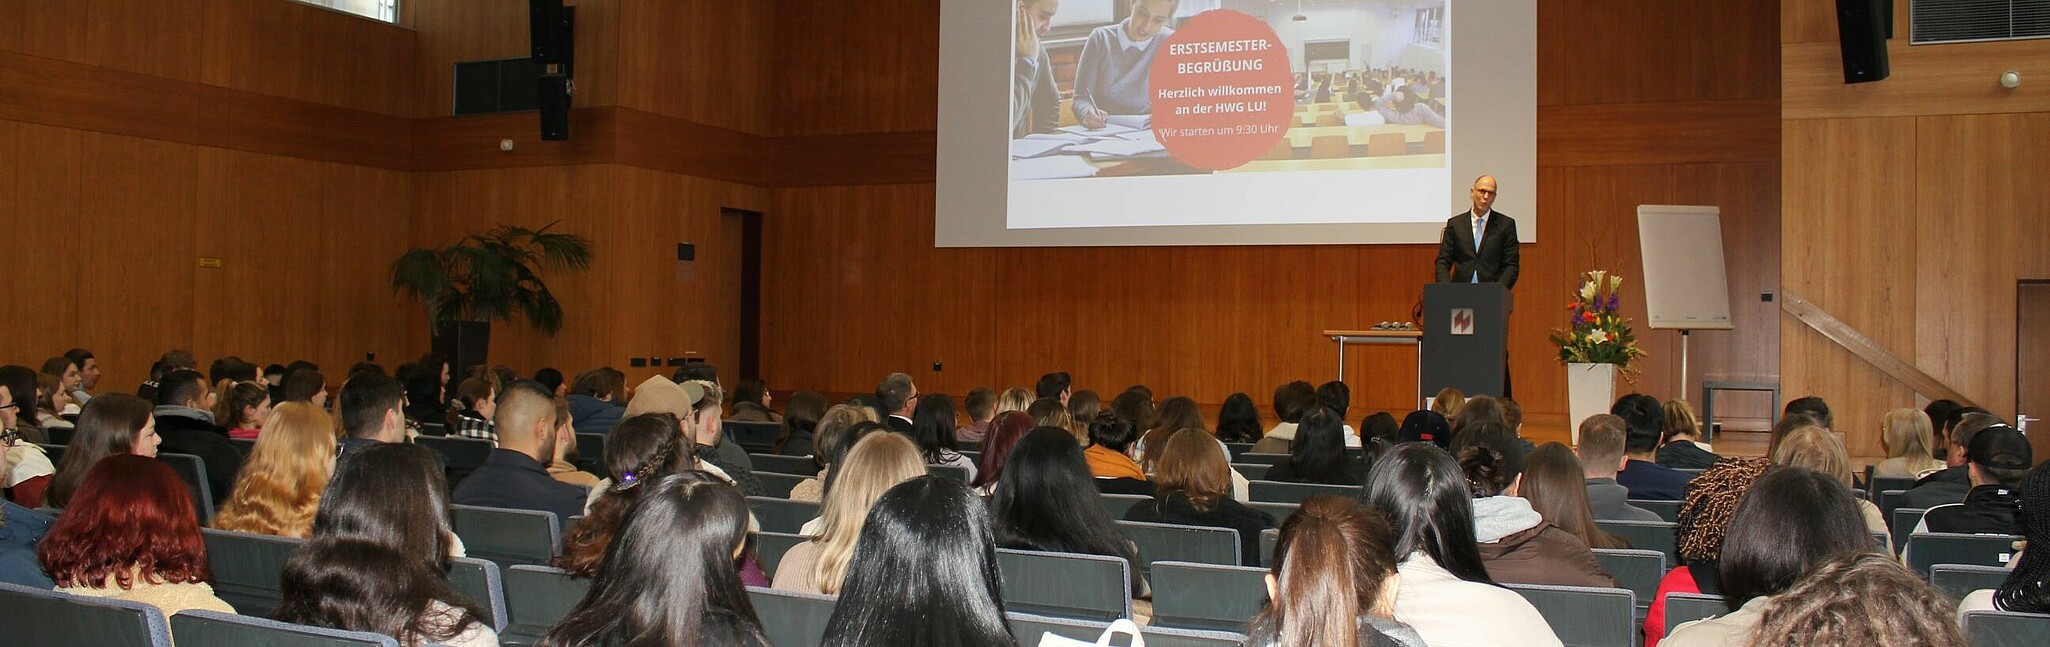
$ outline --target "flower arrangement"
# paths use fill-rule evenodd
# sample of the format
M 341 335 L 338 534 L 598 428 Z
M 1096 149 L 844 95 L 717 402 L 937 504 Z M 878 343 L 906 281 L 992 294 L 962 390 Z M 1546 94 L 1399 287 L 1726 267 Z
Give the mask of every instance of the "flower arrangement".
M 1621 316 L 1619 310 L 1619 291 L 1622 279 L 1603 270 L 1592 270 L 1582 274 L 1582 283 L 1567 306 L 1570 316 L 1567 328 L 1553 330 L 1550 340 L 1559 347 L 1559 360 L 1563 363 L 1615 364 L 1622 371 L 1628 373 L 1630 360 L 1646 355 L 1637 345 L 1629 320 Z

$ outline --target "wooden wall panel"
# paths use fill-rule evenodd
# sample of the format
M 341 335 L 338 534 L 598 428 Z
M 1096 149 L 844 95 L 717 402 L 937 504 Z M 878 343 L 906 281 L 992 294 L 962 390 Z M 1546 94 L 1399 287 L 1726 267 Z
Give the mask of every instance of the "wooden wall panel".
M 206 0 L 198 6 L 203 15 L 204 42 L 201 81 L 213 85 L 390 115 L 409 115 L 412 108 L 410 73 L 414 68 L 415 32 L 378 21 L 291 1 L 269 0 Z
M 1797 119 L 1892 116 L 2050 112 L 2050 88 L 2038 81 L 2050 76 L 2050 57 L 2044 57 L 2044 41 L 2026 41 L 1910 46 L 1904 38 L 1888 41 L 1891 76 L 1882 82 L 1848 85 L 1842 83 L 1839 46 L 1832 42 L 1789 44 L 1784 47 L 1784 119 Z M 2013 90 L 2000 87 L 1998 77 L 2006 70 L 2017 70 L 2025 82 Z
M 61 350 L 76 345 L 94 350 L 103 368 L 103 388 L 127 391 L 144 378 L 152 361 L 165 350 L 191 343 L 195 332 L 195 231 L 198 209 L 199 156 L 186 145 L 94 133 L 83 134 L 80 149 L 80 189 L 77 195 L 79 240 L 92 241 L 78 249 L 84 272 L 76 287 L 79 302 L 77 331 L 71 338 L 46 340 L 41 344 Z M 254 318 L 234 325 L 255 325 Z
M 0 121 L 0 158 L 9 161 L 0 165 L 0 213 L 5 213 L 8 233 L 0 238 L 0 256 L 18 270 L 18 280 L 12 282 L 8 298 L 0 299 L 0 321 L 8 321 L 7 334 L 0 341 L 0 363 L 22 364 L 39 369 L 39 362 L 68 348 L 59 341 L 77 328 L 79 293 L 68 288 L 78 283 L 83 268 L 78 250 L 82 236 L 76 199 L 80 184 L 79 134 L 74 131 Z
M 768 134 L 774 116 L 767 96 L 772 74 L 770 42 L 788 45 L 790 39 L 777 38 L 772 19 L 775 3 L 714 0 L 623 0 L 621 10 L 619 105 L 752 134 Z
M 1542 106 L 1643 103 L 1775 98 L 1778 75 L 1777 3 L 1756 1 L 1697 3 L 1639 2 L 1628 0 L 1571 0 L 1539 3 L 1537 34 L 1541 53 L 1537 99 Z
M 777 78 L 773 85 L 772 106 L 778 134 L 795 135 L 919 131 L 933 130 L 937 123 L 939 0 L 894 0 L 866 3 L 845 3 L 780 0 L 776 4 L 774 38 Z

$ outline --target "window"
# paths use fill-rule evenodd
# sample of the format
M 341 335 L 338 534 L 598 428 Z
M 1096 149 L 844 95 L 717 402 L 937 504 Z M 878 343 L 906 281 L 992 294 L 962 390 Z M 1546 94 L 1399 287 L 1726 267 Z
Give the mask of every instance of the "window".
M 315 5 L 395 24 L 398 19 L 398 4 L 400 0 L 296 0 L 303 3 Z
M 1444 33 L 1444 6 L 1419 8 L 1415 13 L 1414 20 L 1414 43 L 1429 46 L 1442 46 Z

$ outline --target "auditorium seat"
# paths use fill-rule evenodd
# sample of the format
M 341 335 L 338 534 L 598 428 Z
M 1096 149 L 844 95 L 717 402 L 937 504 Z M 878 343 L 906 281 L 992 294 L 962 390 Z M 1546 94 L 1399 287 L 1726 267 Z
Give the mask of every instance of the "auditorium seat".
M 1253 453 L 1249 452 L 1239 456 L 1232 462 L 1239 463 L 1265 465 L 1270 467 L 1290 460 L 1290 454 L 1260 453 Z
M 799 483 L 813 477 L 772 472 L 757 471 L 753 473 L 758 483 L 762 486 L 763 496 L 775 498 L 788 498 L 791 492 Z
M 1283 137 L 1277 141 L 1267 152 L 1261 155 L 1258 159 L 1263 160 L 1288 160 L 1294 158 L 1294 146 L 1290 139 Z
M 1274 555 L 1278 545 L 1278 528 L 1263 530 L 1260 535 L 1260 548 L 1263 565 L 1271 567 L 1274 563 Z
M 1425 132 L 1421 154 L 1447 154 L 1447 133 L 1443 130 L 1433 130 Z
M 1107 620 L 1131 616 L 1131 582 L 1128 564 L 1121 558 L 1098 555 L 1000 549 L 996 558 L 1003 580 L 1003 596 L 1006 610 L 1020 611 L 1049 616 L 1082 619 Z
M 203 645 L 209 647 L 398 647 L 397 641 L 392 637 L 376 633 L 348 631 L 280 622 L 264 618 L 191 609 L 172 616 L 169 620 L 170 631 L 174 639 L 186 645 Z
M 2036 614 L 1983 610 L 1976 610 L 1965 613 L 1961 621 L 1969 644 L 1973 647 L 2042 647 L 2046 636 L 2050 636 L 2050 614 Z
M 965 484 L 970 480 L 966 467 L 955 465 L 928 465 L 928 473 L 932 475 L 945 476 L 957 481 Z
M 1239 457 L 1251 451 L 1252 443 L 1224 443 L 1232 458 L 1231 463 L 1240 463 Z
M 61 465 L 61 459 L 68 446 L 64 445 L 37 443 L 37 446 L 43 450 L 53 465 Z
M 256 443 L 256 439 L 250 439 L 230 438 L 229 442 L 242 452 L 246 456 L 250 455 L 253 451 Z
M 7 644 L 40 645 L 90 645 L 96 647 L 170 647 L 171 639 L 168 625 L 160 610 L 147 604 L 122 600 L 74 596 L 53 591 L 0 583 L 0 617 L 5 619 L 4 633 Z
M 1037 646 L 1047 632 L 1052 634 L 1093 644 L 1109 626 L 1109 622 L 1092 622 L 1049 617 L 1014 612 L 1005 614 L 1013 636 L 1021 647 Z M 1243 634 L 1232 632 L 1204 631 L 1155 627 L 1140 627 L 1147 647 L 1238 647 L 1247 639 Z M 777 643 L 778 647 L 788 647 L 781 643 Z
M 193 501 L 200 525 L 204 526 L 210 524 L 215 511 L 213 495 L 210 484 L 207 478 L 204 460 L 195 455 L 172 453 L 160 453 L 156 458 L 161 462 L 172 468 L 180 480 L 184 482 Z
M 1256 500 L 1247 504 L 1251 508 L 1265 512 L 1272 516 L 1278 525 L 1296 512 L 1300 507 L 1300 503 L 1291 503 Z
M 451 490 L 471 473 L 483 465 L 494 448 L 493 444 L 484 440 L 456 437 L 437 437 L 421 435 L 414 438 L 413 443 L 436 451 L 448 461 L 449 485 Z
M 202 533 L 212 577 L 211 584 L 217 596 L 244 615 L 268 616 L 282 598 L 280 578 L 285 563 L 293 551 L 306 542 L 302 539 L 203 528 Z
M 1349 137 L 1342 135 L 1323 135 L 1311 137 L 1309 158 L 1318 159 L 1331 159 L 1351 157 Z M 1318 118 L 1320 124 L 1328 117 L 1334 117 L 1329 114 Z
M 488 560 L 470 557 L 452 558 L 447 579 L 452 588 L 483 609 L 486 615 L 485 621 L 496 631 L 503 631 L 506 624 L 506 602 L 501 570 L 497 564 Z
M 49 444 L 63 446 L 68 446 L 75 432 L 75 428 L 48 427 L 43 430 Z
M 772 452 L 775 439 L 781 432 L 783 424 L 772 422 L 725 421 L 723 425 L 723 434 L 748 452 L 768 454 Z
M 755 516 L 761 531 L 797 534 L 804 524 L 819 516 L 820 504 L 757 496 L 749 496 L 747 501 Z
M 1672 562 L 1677 563 L 1676 524 L 1672 522 L 1629 521 L 1619 520 L 1596 520 L 1597 526 L 1607 532 L 1621 536 L 1635 549 L 1658 550 L 1665 553 Z
M 1250 481 L 1263 480 L 1267 472 L 1272 466 L 1267 464 L 1249 463 L 1232 463 L 1229 467 Z
M 1301 504 L 1303 500 L 1311 496 L 1332 495 L 1357 499 L 1363 491 L 1360 486 L 1280 482 L 1254 480 L 1249 483 L 1249 495 L 1252 500 L 1259 501 Z
M 1157 626 L 1205 630 L 1237 631 L 1262 610 L 1268 601 L 1265 579 L 1269 569 L 1247 566 L 1230 566 L 1181 562 L 1157 562 L 1152 565 L 1150 582 L 1154 593 L 1152 625 Z
M 750 453 L 749 458 L 756 472 L 771 472 L 812 477 L 818 476 L 822 468 L 809 456 L 788 456 L 759 453 Z
M 1667 555 L 1662 551 L 1643 549 L 1592 549 L 1593 553 L 1602 571 L 1615 578 L 1622 587 L 1631 590 L 1636 597 L 1636 604 L 1640 618 L 1647 610 L 1667 569 Z
M 773 577 L 784 555 L 793 547 L 809 539 L 798 534 L 763 531 L 756 533 L 756 556 L 763 570 Z
M 1929 578 L 1932 584 L 1953 603 L 1957 603 L 1970 593 L 1982 589 L 1998 589 L 2004 582 L 2010 571 L 2004 567 L 1994 566 L 1951 564 L 1937 564 L 1932 566 Z
M 1122 519 L 1130 508 L 1140 503 L 1151 500 L 1153 497 L 1143 495 L 1121 494 L 1101 494 L 1100 499 L 1105 510 L 1112 519 Z
M 1888 519 L 1892 519 L 1893 512 L 1901 507 L 1905 495 L 1906 489 L 1893 489 L 1889 490 L 1878 490 L 1878 500 L 1874 502 Z
M 1658 515 L 1663 521 L 1676 522 L 1682 502 L 1677 501 L 1627 499 L 1628 505 L 1642 509 Z
M 1382 133 L 1369 136 L 1367 147 L 1367 156 L 1372 157 L 1404 155 L 1408 153 L 1406 135 L 1399 133 Z
M 1139 547 L 1142 573 L 1148 571 L 1150 563 L 1158 561 L 1175 561 L 1227 565 L 1238 565 L 1240 550 L 1238 533 L 1233 529 L 1126 521 L 1119 521 L 1120 530 Z
M 1893 539 L 1893 553 L 1898 554 L 1905 548 L 1908 538 L 1920 523 L 1927 509 L 1919 508 L 1900 508 L 1894 510 L 1887 515 L 1886 520 Z
M 1729 612 L 1723 597 L 1718 595 L 1695 593 L 1675 593 L 1666 593 L 1664 613 L 1664 625 L 1666 635 L 1670 636 L 1674 628 L 1680 624 L 1690 621 L 1723 615 Z
M 1638 636 L 1638 624 L 1635 619 L 1635 595 L 1627 589 L 1523 584 L 1506 584 L 1505 586 L 1525 598 L 1543 617 L 1563 644 L 1569 647 L 1632 647 Z
M 523 564 L 546 565 L 560 552 L 561 538 L 555 514 L 547 511 L 519 510 L 463 505 L 451 505 L 453 530 L 463 542 L 467 556 L 494 561 L 503 566 Z
M 748 593 L 759 618 L 763 620 L 764 629 L 770 644 L 779 647 L 814 647 L 821 644 L 836 601 L 834 597 L 754 587 L 748 587 Z
M 2021 540 L 2020 536 L 2000 535 L 1980 535 L 1953 533 L 1913 533 L 1906 546 L 1906 563 L 1910 569 L 1927 578 L 1934 564 L 1950 564 L 2006 567 L 2014 556 L 2013 542 Z
M 551 627 L 568 614 L 585 595 L 590 584 L 589 580 L 574 578 L 559 569 L 541 566 L 519 565 L 504 570 L 506 624 L 500 636 L 501 644 L 511 646 L 532 645 Z
M 578 468 L 603 478 L 608 475 L 604 467 L 604 454 L 603 449 L 606 436 L 601 434 L 577 433 L 575 439 L 578 458 L 576 463 Z
M 1317 115 L 1314 123 L 1315 127 L 1343 126 L 1343 119 L 1341 115 L 1335 112 L 1322 112 Z
M 422 422 L 417 425 L 421 435 L 433 437 L 443 437 L 447 436 L 447 428 L 445 424 L 440 423 Z
M 1872 477 L 1868 483 L 1867 491 L 1874 493 L 1873 504 L 1881 503 L 1878 499 L 1883 498 L 1883 493 L 1889 491 L 1904 491 L 1913 487 L 1916 479 L 1907 477 Z

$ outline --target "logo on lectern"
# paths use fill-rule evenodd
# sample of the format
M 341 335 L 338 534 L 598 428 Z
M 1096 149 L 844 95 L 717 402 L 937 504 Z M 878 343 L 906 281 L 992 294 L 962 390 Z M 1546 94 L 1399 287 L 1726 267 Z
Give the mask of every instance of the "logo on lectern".
M 1473 335 L 1474 314 L 1472 309 L 1466 308 L 1459 308 L 1451 310 L 1451 335 Z

